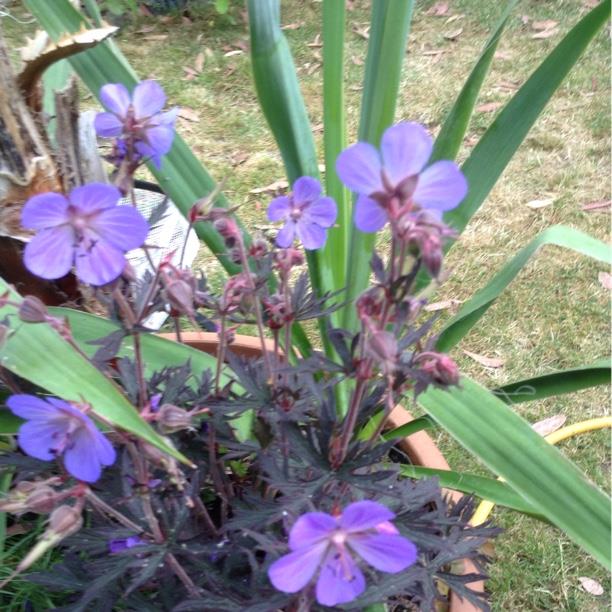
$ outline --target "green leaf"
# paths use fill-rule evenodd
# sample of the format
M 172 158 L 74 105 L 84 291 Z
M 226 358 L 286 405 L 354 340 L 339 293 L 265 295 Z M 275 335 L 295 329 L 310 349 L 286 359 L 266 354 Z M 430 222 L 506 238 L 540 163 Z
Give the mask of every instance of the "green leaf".
M 499 23 L 486 43 L 480 56 L 443 124 L 436 140 L 430 162 L 442 159 L 455 159 L 467 130 L 475 105 L 483 83 L 488 72 L 500 39 L 508 20 L 510 14 L 519 0 L 510 0 L 507 4 Z
M 497 388 L 491 391 L 503 401 L 509 404 L 515 404 L 573 392 L 583 389 L 601 385 L 610 385 L 612 372 L 610 359 L 602 359 L 590 365 L 553 372 L 510 383 Z
M 483 202 L 553 94 L 560 85 L 572 67 L 587 47 L 590 41 L 610 17 L 610 2 L 604 1 L 590 12 L 571 30 L 548 56 L 502 110 L 487 130 L 463 165 L 462 169 L 469 183 L 469 193 L 460 206 L 444 215 L 444 220 L 457 230 L 462 231 Z
M 254 80 L 260 105 L 279 148 L 290 184 L 303 175 L 319 177 L 316 149 L 308 116 L 302 97 L 290 49 L 280 25 L 280 0 L 249 0 L 248 7 L 251 42 L 251 55 Z M 328 246 L 318 250 L 306 252 L 311 282 L 317 294 L 321 295 L 334 289 L 331 260 Z M 325 331 L 325 318 L 319 318 L 319 325 L 322 339 L 329 355 L 331 349 Z
M 98 370 L 47 324 L 22 323 L 18 318 L 17 307 L 8 304 L 0 309 L 0 320 L 8 318 L 11 332 L 0 347 L 0 363 L 4 368 L 67 401 L 86 402 L 92 406 L 92 412 L 116 426 L 134 434 L 165 452 L 188 464 L 190 463 L 182 454 L 166 444 L 164 440 L 148 423 L 143 420 L 118 387 Z M 12 302 L 19 302 L 22 298 L 0 278 L 0 294 L 7 292 Z
M 382 437 L 386 440 L 390 440 L 396 438 L 402 438 L 407 437 L 419 431 L 426 429 L 435 428 L 435 422 L 428 416 L 426 415 L 415 419 L 407 423 L 392 430 L 385 432 Z
M 436 348 L 441 351 L 446 352 L 460 341 L 479 320 L 535 253 L 544 245 L 554 245 L 570 249 L 599 261 L 610 264 L 612 260 L 610 247 L 580 231 L 569 227 L 559 225 L 548 228 L 540 234 L 518 252 L 492 279 L 485 287 L 481 289 L 466 303 L 462 307 L 458 313 L 446 323 L 441 332 L 437 341 Z
M 460 472 L 408 465 L 402 465 L 400 470 L 403 475 L 412 478 L 424 478 L 437 477 L 441 487 L 452 489 L 471 495 L 477 496 L 481 498 L 517 511 L 534 516 L 538 515 L 537 511 L 510 487 L 502 481 L 486 477 Z
M 405 55 L 408 33 L 414 4 L 413 0 L 376 0 L 372 5 L 372 14 L 364 83 L 359 132 L 359 140 L 369 142 L 378 147 L 383 132 L 393 121 L 398 96 L 403 59 Z M 357 315 L 353 305 L 354 300 L 367 286 L 370 273 L 370 261 L 375 241 L 375 234 L 362 233 L 352 225 L 347 274 L 347 305 L 342 309 L 343 327 L 352 331 L 358 328 Z
M 215 0 L 215 10 L 220 14 L 226 14 L 229 8 L 229 0 Z
M 514 490 L 539 513 L 562 530 L 606 567 L 610 566 L 610 499 L 596 487 L 563 455 L 534 431 L 530 425 L 490 392 L 468 378 L 462 378 L 460 387 L 453 387 L 446 391 L 431 388 L 419 396 L 419 403 L 439 424 Z
M 346 10 L 345 3 L 334 0 L 323 0 L 323 110 L 326 193 L 336 201 L 338 208 L 336 226 L 330 229 L 326 250 L 329 255 L 328 262 L 331 266 L 335 288 L 345 287 L 348 249 L 351 221 L 351 203 L 349 192 L 338 178 L 335 168 L 336 158 L 346 146 L 346 125 L 344 91 L 344 42 Z

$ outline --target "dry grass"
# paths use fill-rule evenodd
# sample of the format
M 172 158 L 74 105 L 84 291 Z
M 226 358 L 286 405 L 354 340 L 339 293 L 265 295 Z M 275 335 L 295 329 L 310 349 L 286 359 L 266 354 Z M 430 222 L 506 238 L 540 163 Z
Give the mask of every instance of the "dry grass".
M 454 273 L 439 297 L 465 300 L 529 240 L 551 224 L 564 223 L 606 240 L 609 233 L 609 211 L 588 213 L 580 208 L 585 203 L 610 199 L 609 84 L 609 37 L 601 32 L 551 102 L 480 211 L 449 256 L 448 264 Z M 268 197 L 249 192 L 284 177 L 280 156 L 257 105 L 249 69 L 248 53 L 231 53 L 242 48 L 249 35 L 238 5 L 227 18 L 203 11 L 188 25 L 177 18 L 168 23 L 144 19 L 124 25 L 117 42 L 141 76 L 159 78 L 173 103 L 196 110 L 199 121 L 180 120 L 178 128 L 215 177 L 227 177 L 227 196 L 232 203 L 239 204 L 248 227 L 263 223 Z M 550 246 L 538 254 L 459 347 L 484 355 L 503 357 L 505 366 L 496 370 L 486 369 L 455 352 L 464 370 L 485 384 L 496 385 L 530 375 L 589 362 L 609 353 L 609 293 L 597 282 L 601 265 Z M 604 610 L 609 592 L 599 599 L 582 591 L 577 577 L 590 576 L 606 584 L 608 575 L 557 530 L 509 512 L 497 511 L 493 518 L 507 530 L 499 539 L 490 587 L 494 610 Z M 433 1 L 419 2 L 412 28 L 396 118 L 422 122 L 437 131 L 501 11 L 501 3 L 453 0 L 447 15 L 439 17 L 426 14 Z M 506 102 L 550 50 L 587 9 L 580 0 L 527 0 L 515 11 L 483 90 L 480 103 Z M 320 49 L 310 46 L 320 29 L 320 2 L 283 1 L 283 22 L 300 26 L 287 30 L 313 126 L 322 123 Z M 365 26 L 369 19 L 366 2 L 354 0 L 347 32 L 347 97 L 350 139 L 356 132 L 366 41 L 352 29 Z M 571 423 L 606 413 L 609 404 L 607 390 L 598 389 L 516 407 L 531 422 L 562 412 Z M 608 484 L 610 467 L 609 436 L 601 432 L 566 443 L 562 449 L 602 486 Z M 485 471 L 443 434 L 438 437 L 454 468 Z M 463 160 L 496 113 L 480 111 L 475 114 L 460 156 Z M 533 40 L 532 22 L 546 19 L 559 21 L 559 32 L 549 39 Z M 185 81 L 183 67 L 193 67 L 198 54 L 204 52 L 202 74 Z M 547 207 L 531 209 L 527 202 L 551 198 Z M 24 30 L 10 23 L 12 40 L 18 40 Z M 210 274 L 212 263 L 204 252 L 201 259 Z M 444 37 L 461 29 L 454 42 Z M 149 33 L 138 33 L 145 26 L 153 26 Z M 315 135 L 321 152 L 321 131 Z

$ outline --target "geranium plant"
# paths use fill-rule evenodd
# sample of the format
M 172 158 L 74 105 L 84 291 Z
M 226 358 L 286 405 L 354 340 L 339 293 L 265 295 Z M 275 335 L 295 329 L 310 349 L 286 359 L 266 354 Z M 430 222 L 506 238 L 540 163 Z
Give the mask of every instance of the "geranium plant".
M 608 247 L 568 227 L 552 227 L 529 244 L 451 319 L 436 329 L 423 310 L 427 296 L 443 281 L 443 258 L 486 197 L 546 103 L 610 13 L 606 2 L 593 9 L 576 25 L 500 113 L 461 168 L 453 162 L 513 2 L 484 49 L 435 142 L 419 123 L 392 121 L 413 3 L 384 0 L 374 2 L 358 142 L 346 148 L 342 86 L 344 3 L 323 1 L 325 194 L 320 182 L 313 138 L 274 0 L 248 2 L 254 78 L 262 109 L 277 140 L 293 191 L 270 202 L 267 219 L 280 225 L 273 244 L 246 231 L 205 170 L 174 131 L 175 110 L 163 111 L 165 97 L 158 83 L 137 80 L 116 48 L 106 41 L 69 60 L 106 109 L 94 122 L 100 136 L 112 140 L 115 186 L 88 183 L 67 194 L 39 193 L 24 204 L 21 224 L 35 233 L 25 250 L 25 266 L 43 278 L 59 278 L 71 269 L 108 314 L 107 319 L 68 309 L 48 309 L 36 299 L 2 287 L 0 361 L 11 374 L 7 408 L 26 423 L 3 419 L 5 432 L 18 431 L 19 452 L 1 457 L 13 470 L 14 485 L 2 503 L 6 511 L 50 514 L 47 532 L 15 571 L 25 571 L 44 550 L 61 543 L 65 557 L 50 574 L 29 577 L 52 588 L 58 574 L 77 610 L 94 602 L 183 610 L 305 610 L 322 606 L 361 609 L 372 604 L 417 604 L 428 610 L 440 595 L 440 583 L 483 607 L 482 595 L 468 588 L 482 574 L 460 576 L 452 572 L 452 561 L 471 558 L 480 572 L 484 559 L 478 549 L 495 528 L 470 525 L 470 499 L 450 505 L 439 485 L 482 497 L 554 523 L 604 564 L 609 563 L 609 499 L 503 401 L 518 387 L 529 385 L 534 399 L 554 395 L 559 373 L 521 380 L 491 391 L 461 375 L 446 352 L 472 328 L 540 245 L 553 243 L 608 262 Z M 145 163 L 230 275 L 219 294 L 211 292 L 204 277 L 164 259 L 137 283 L 125 263 L 125 252 L 146 246 L 147 221 L 138 212 L 132 179 Z M 506 482 L 409 464 L 393 447 L 398 439 L 431 425 L 435 420 Z M 216 359 L 182 344 L 180 323 L 173 343 L 147 333 L 145 319 L 158 310 L 218 333 Z M 67 0 L 25 2 L 54 39 L 82 27 L 85 19 Z M 566 372 L 562 393 L 605 382 L 608 362 Z M 416 400 L 428 415 L 398 430 L 388 431 L 388 415 L 398 404 Z M 237 328 L 250 324 L 259 339 L 259 357 L 246 359 L 232 349 Z M 390 239 L 389 248 L 377 254 L 374 235 L 383 230 Z M 317 321 L 320 336 L 305 334 L 305 321 Z M 94 1 L 86 3 L 94 20 L 99 20 Z M 133 205 L 116 205 L 122 193 Z

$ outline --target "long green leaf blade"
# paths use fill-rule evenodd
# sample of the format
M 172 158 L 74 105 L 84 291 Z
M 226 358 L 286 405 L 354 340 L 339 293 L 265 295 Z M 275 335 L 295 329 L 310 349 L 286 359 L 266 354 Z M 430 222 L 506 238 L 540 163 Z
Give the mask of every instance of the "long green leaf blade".
M 444 122 L 436 139 L 430 162 L 442 159 L 455 159 L 467 130 L 475 105 L 483 83 L 487 75 L 501 36 L 504 30 L 511 12 L 519 0 L 509 0 L 498 25 L 486 43 L 482 52 L 477 62 L 469 76 Z
M 592 39 L 610 17 L 610 3 L 605 0 L 584 17 L 563 39 L 542 63 L 502 110 L 480 140 L 462 167 L 469 184 L 469 193 L 460 206 L 444 215 L 445 221 L 459 231 L 463 230 L 485 199 L 545 106 L 573 66 L 585 50 Z
M 601 242 L 574 228 L 559 225 L 548 228 L 540 234 L 518 252 L 489 282 L 485 287 L 481 289 L 466 303 L 462 307 L 458 313 L 445 324 L 439 336 L 436 346 L 441 351 L 447 351 L 458 343 L 478 321 L 517 275 L 533 255 L 544 245 L 554 245 L 574 250 L 576 252 L 606 263 L 612 263 L 611 250 L 605 243 Z
M 408 465 L 402 465 L 400 470 L 403 475 L 413 478 L 424 478 L 437 477 L 441 487 L 447 488 L 459 491 L 469 495 L 474 495 L 502 506 L 527 514 L 534 516 L 538 514 L 535 509 L 505 483 L 495 479 L 460 472 Z
M 348 190 L 343 186 L 336 173 L 335 164 L 338 155 L 346 146 L 346 126 L 344 94 L 344 57 L 345 3 L 334 0 L 324 0 L 323 5 L 323 110 L 326 193 L 336 201 L 338 208 L 337 225 L 329 231 L 327 249 L 335 288 L 344 287 L 346 282 L 346 273 L 351 215 L 351 203 Z
M 359 132 L 358 136 L 360 141 L 366 141 L 378 146 L 383 132 L 393 121 L 398 95 L 401 73 L 414 2 L 410 0 L 376 0 L 372 5 L 372 17 L 365 73 Z M 347 274 L 347 304 L 343 309 L 343 327 L 350 330 L 357 329 L 357 316 L 352 302 L 367 286 L 370 270 L 369 266 L 376 235 L 363 233 L 351 225 L 351 236 Z
M 592 364 L 549 373 L 510 383 L 494 389 L 493 393 L 506 403 L 514 404 L 542 399 L 548 397 L 555 396 L 601 385 L 610 385 L 612 372 L 610 359 L 602 359 Z
M 11 325 L 11 332 L 0 347 L 0 364 L 13 373 L 68 401 L 80 402 L 84 401 L 91 405 L 94 414 L 125 430 L 134 434 L 165 452 L 186 463 L 190 463 L 183 455 L 168 445 L 164 440 L 148 423 L 143 420 L 121 391 L 118 386 L 100 372 L 47 324 L 22 323 L 19 319 L 17 307 L 9 304 L 0 308 L 0 320 L 7 318 Z M 0 278 L 0 294 L 8 293 L 11 302 L 18 302 L 22 299 Z
M 610 566 L 610 499 L 596 487 L 567 459 L 533 430 L 530 425 L 490 392 L 468 378 L 462 378 L 460 386 L 448 390 L 430 389 L 419 397 L 419 403 L 439 424 L 497 475 L 501 477 L 540 514 L 561 529 L 606 567 Z

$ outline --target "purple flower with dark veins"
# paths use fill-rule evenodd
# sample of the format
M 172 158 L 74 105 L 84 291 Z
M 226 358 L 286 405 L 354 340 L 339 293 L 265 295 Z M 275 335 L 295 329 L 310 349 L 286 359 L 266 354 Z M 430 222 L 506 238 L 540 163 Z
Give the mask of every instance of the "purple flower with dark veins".
M 126 264 L 125 253 L 142 245 L 148 233 L 148 223 L 133 206 L 117 205 L 121 195 L 117 188 L 103 183 L 93 183 L 73 189 L 67 197 L 59 193 L 49 192 L 33 196 L 26 203 L 22 211 L 21 224 L 28 229 L 37 230 L 37 234 L 26 245 L 23 261 L 30 272 L 45 279 L 55 279 L 63 277 L 75 266 L 76 274 L 81 281 L 97 286 L 109 283 L 121 274 Z
M 417 561 L 417 547 L 409 540 L 401 536 L 390 520 L 395 517 L 394 513 L 380 503 L 365 500 L 349 504 L 338 518 L 324 512 L 310 512 L 303 515 L 297 520 L 290 531 L 289 544 L 291 552 L 275 561 L 267 572 L 274 587 L 283 592 L 296 593 L 308 585 L 318 570 L 319 574 L 316 584 L 316 598 L 321 605 L 332 606 L 352 601 L 365 591 L 365 577 L 354 559 L 355 555 L 376 569 L 387 573 L 398 573 Z
M 136 153 L 144 157 L 150 157 L 158 169 L 161 164 L 161 157 L 170 151 L 175 134 L 174 125 L 178 112 L 177 107 L 163 113 L 161 111 L 166 101 L 166 96 L 162 87 L 154 80 L 145 80 L 138 84 L 131 95 L 122 83 L 104 85 L 100 91 L 100 101 L 109 112 L 98 113 L 93 124 L 100 137 L 118 137 L 123 136 L 128 143 L 132 142 Z M 123 141 L 123 146 L 130 147 Z
M 326 241 L 326 232 L 335 222 L 337 215 L 337 209 L 335 201 L 330 197 L 321 197 L 321 183 L 312 177 L 305 176 L 296 180 L 293 186 L 293 192 L 286 196 L 281 196 L 272 200 L 267 209 L 267 216 L 270 221 L 285 221 L 285 224 L 278 233 L 276 239 L 277 245 L 283 248 L 291 247 L 296 235 L 302 243 L 305 249 L 312 250 L 322 248 Z
M 19 429 L 18 442 L 21 449 L 30 456 L 45 461 L 50 461 L 62 455 L 65 468 L 73 477 L 86 482 L 96 482 L 101 474 L 102 466 L 112 465 L 116 458 L 115 450 L 105 436 L 97 428 L 90 418 L 71 404 L 57 398 L 48 397 L 43 400 L 32 395 L 18 394 L 9 397 L 6 404 L 15 415 L 27 420 Z
M 380 152 L 368 142 L 358 142 L 341 152 L 336 163 L 337 174 L 347 187 L 359 195 L 356 204 L 354 218 L 357 228 L 364 232 L 375 232 L 382 228 L 389 220 L 394 221 L 407 212 L 425 210 L 440 218 L 442 213 L 456 207 L 466 196 L 468 188 L 467 181 L 458 166 L 452 161 L 437 161 L 427 166 L 433 147 L 433 141 L 423 126 L 410 122 L 402 122 L 387 129 L 382 136 Z

